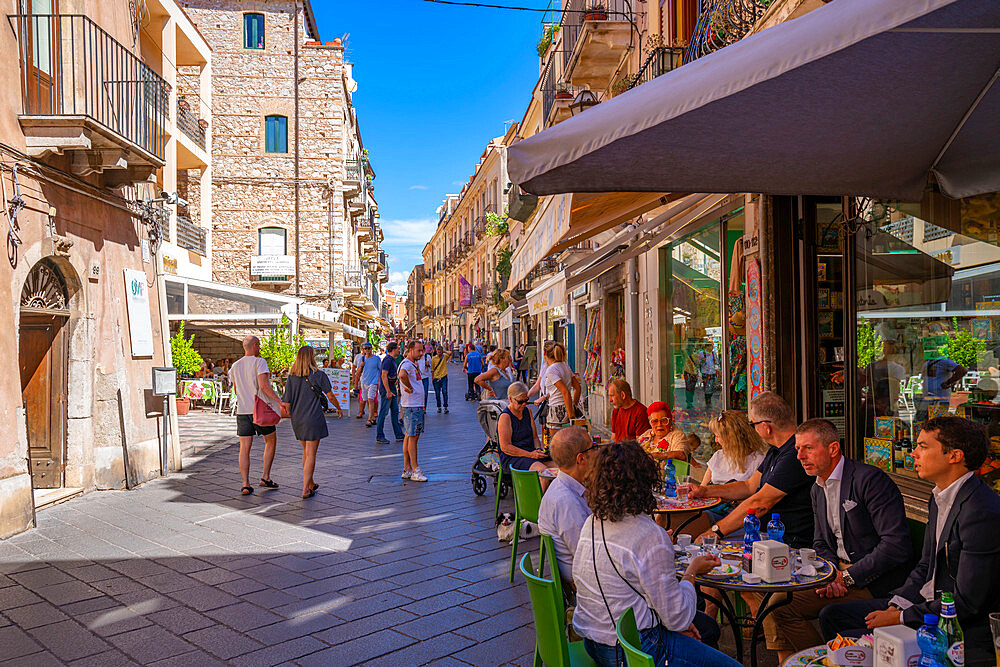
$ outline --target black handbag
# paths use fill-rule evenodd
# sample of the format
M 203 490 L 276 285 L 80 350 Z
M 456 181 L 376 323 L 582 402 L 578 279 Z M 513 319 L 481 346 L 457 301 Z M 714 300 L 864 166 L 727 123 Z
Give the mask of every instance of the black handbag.
M 310 388 L 317 397 L 320 403 L 321 409 L 325 411 L 326 410 L 330 409 L 329 403 L 327 399 L 323 393 L 310 381 L 309 377 L 304 377 L 305 382 L 309 385 Z

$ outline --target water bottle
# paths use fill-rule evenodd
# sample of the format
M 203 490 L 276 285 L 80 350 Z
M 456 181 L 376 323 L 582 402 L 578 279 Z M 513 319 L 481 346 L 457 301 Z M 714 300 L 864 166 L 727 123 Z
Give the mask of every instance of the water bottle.
M 918 667 L 947 667 L 947 661 L 945 656 L 946 648 L 946 640 L 945 636 L 938 627 L 938 617 L 933 614 L 924 614 L 924 625 L 917 630 L 917 640 L 921 653 Z
M 668 498 L 676 498 L 677 494 L 676 487 L 677 487 L 675 466 L 674 467 L 673 459 L 668 459 L 664 467 L 664 495 Z
M 744 533 L 744 540 L 742 564 L 743 570 L 747 572 L 752 572 L 753 568 L 753 544 L 760 539 L 759 531 L 760 529 L 760 524 L 754 509 L 749 509 L 747 515 L 744 519 L 743 523 Z
M 775 541 L 782 542 L 785 528 L 780 519 L 780 514 L 773 513 L 771 519 L 767 525 L 767 529 L 768 539 Z
M 944 634 L 946 641 L 946 651 L 945 656 L 948 664 L 952 667 L 964 667 L 964 634 L 958 622 L 954 597 L 951 592 L 942 592 L 940 619 L 938 625 L 939 630 Z

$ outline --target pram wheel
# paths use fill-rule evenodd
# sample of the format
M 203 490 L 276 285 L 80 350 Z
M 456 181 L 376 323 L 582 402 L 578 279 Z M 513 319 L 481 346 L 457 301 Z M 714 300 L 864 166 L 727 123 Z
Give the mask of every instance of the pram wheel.
M 475 474 L 472 477 L 472 482 L 474 493 L 478 496 L 483 496 L 487 489 L 487 482 L 485 477 L 481 475 Z
M 510 483 L 505 480 L 499 483 L 498 495 L 502 499 L 506 498 L 510 489 Z

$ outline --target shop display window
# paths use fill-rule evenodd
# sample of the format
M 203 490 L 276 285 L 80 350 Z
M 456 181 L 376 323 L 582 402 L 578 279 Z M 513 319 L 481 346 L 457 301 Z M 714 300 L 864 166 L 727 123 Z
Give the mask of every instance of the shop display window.
M 897 475 L 916 479 L 911 448 L 922 423 L 935 416 L 953 414 L 977 421 L 987 428 L 991 442 L 990 458 L 979 472 L 994 489 L 1000 491 L 1000 246 L 997 241 L 1000 224 L 1000 194 L 959 200 L 928 196 L 922 203 L 906 204 L 861 201 L 858 205 L 860 224 L 853 235 L 854 279 L 856 303 L 853 343 L 856 347 L 857 408 L 856 431 L 858 456 Z

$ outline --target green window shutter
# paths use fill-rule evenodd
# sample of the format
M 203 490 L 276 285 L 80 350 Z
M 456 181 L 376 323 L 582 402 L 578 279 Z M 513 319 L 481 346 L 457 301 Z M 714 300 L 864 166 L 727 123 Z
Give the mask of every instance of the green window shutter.
M 264 15 L 255 13 L 249 13 L 244 15 L 244 48 L 251 49 L 264 49 Z
M 266 117 L 265 122 L 265 151 L 268 153 L 287 153 L 287 118 L 283 116 L 274 115 Z

